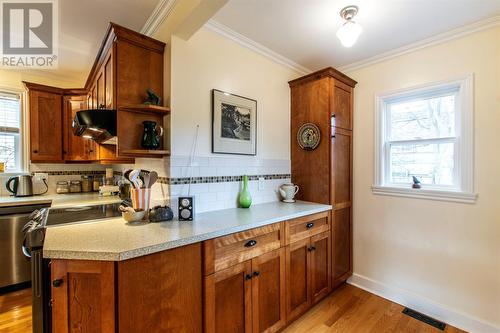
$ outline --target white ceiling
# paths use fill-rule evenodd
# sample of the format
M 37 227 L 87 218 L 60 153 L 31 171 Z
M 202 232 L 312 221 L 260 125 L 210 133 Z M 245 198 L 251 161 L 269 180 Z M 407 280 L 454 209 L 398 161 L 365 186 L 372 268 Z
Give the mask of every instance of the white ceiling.
M 338 67 L 360 61 L 377 55 L 483 19 L 500 14 L 500 0 L 231 0 L 215 15 L 214 20 L 295 62 L 311 70 L 315 70 L 329 66 Z M 363 32 L 356 44 L 350 48 L 344 48 L 334 34 L 343 22 L 338 12 L 345 6 L 352 4 L 359 6 L 359 12 L 354 20 L 363 26 Z
M 78 81 L 83 85 L 94 61 L 109 22 L 113 22 L 139 32 L 157 4 L 159 0 L 59 0 L 59 6 L 59 67 L 55 70 L 38 70 L 44 74 L 65 77 L 70 81 Z

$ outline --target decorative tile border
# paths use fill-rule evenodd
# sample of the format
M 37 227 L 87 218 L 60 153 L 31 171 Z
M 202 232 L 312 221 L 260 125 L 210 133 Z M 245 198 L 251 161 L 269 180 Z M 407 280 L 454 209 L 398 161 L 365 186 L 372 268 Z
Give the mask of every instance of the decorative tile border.
M 172 178 L 160 177 L 166 184 L 175 185 L 191 184 L 214 183 L 235 182 L 239 182 L 243 180 L 243 176 L 211 176 L 207 177 L 196 177 Z M 271 174 L 267 175 L 249 175 L 248 178 L 251 181 L 255 181 L 260 179 L 258 178 L 263 178 L 266 180 L 286 179 L 291 178 L 290 174 Z
M 41 171 L 31 172 L 31 175 L 34 175 L 36 173 L 45 173 L 49 175 L 49 176 L 64 175 L 103 175 L 105 174 L 105 170 L 93 170 L 95 171 L 89 170 L 85 171 L 81 171 L 75 170 L 77 171 Z M 117 175 L 116 171 L 114 174 Z M 120 174 L 121 176 L 121 171 Z
M 243 180 L 243 176 L 209 176 L 205 177 L 181 177 L 177 178 L 163 177 L 158 177 L 157 182 L 161 184 L 176 185 L 193 184 L 214 183 L 235 182 L 239 182 Z M 93 171 L 42 171 L 50 176 L 85 175 L 105 175 L 105 170 L 95 170 Z M 264 174 L 262 175 L 248 175 L 249 181 L 256 181 L 260 178 L 264 178 L 264 180 L 268 180 L 287 179 L 291 178 L 291 174 Z M 120 171 L 114 171 L 114 176 L 121 176 L 124 174 Z M 35 171 L 30 174 L 34 175 Z

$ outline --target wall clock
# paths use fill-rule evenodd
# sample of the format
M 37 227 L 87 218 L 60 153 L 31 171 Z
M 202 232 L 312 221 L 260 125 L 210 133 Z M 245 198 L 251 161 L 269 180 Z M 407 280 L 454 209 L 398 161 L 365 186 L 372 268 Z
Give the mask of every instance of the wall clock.
M 312 123 L 304 123 L 299 129 L 297 133 L 297 140 L 300 147 L 305 150 L 314 150 L 319 145 L 321 136 L 319 127 Z

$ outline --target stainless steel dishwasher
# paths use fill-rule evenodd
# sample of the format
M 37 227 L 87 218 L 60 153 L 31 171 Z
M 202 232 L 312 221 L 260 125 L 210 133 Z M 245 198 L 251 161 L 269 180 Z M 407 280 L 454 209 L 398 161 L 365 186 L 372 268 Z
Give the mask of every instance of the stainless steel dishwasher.
M 24 237 L 22 230 L 25 225 L 30 221 L 30 216 L 33 211 L 49 206 L 49 204 L 39 204 L 37 205 L 28 205 L 4 207 L 0 207 L 0 293 L 23 288 L 29 287 L 31 279 L 31 270 L 29 258 L 24 255 L 22 251 L 22 245 Z

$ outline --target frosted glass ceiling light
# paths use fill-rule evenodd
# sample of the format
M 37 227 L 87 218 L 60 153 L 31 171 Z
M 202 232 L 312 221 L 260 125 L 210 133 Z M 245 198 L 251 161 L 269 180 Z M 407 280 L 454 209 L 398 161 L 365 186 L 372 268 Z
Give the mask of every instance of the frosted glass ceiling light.
M 347 21 L 338 29 L 336 35 L 340 41 L 343 46 L 348 48 L 354 45 L 362 32 L 362 27 L 351 19 L 357 14 L 358 10 L 358 6 L 347 6 L 342 9 L 340 13 L 341 17 Z

